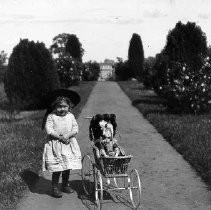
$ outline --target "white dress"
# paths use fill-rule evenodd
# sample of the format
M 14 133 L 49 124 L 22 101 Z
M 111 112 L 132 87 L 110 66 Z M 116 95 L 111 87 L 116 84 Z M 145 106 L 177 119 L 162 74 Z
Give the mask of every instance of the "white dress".
M 62 171 L 70 169 L 80 169 L 82 168 L 81 161 L 81 153 L 80 148 L 77 141 L 75 137 L 71 137 L 70 140 L 71 139 L 70 143 L 66 145 L 59 140 L 55 138 L 52 137 L 53 134 L 62 135 L 72 132 L 78 133 L 78 125 L 74 116 L 74 115 L 69 112 L 64 116 L 59 116 L 55 114 L 49 114 L 46 121 L 45 129 L 48 135 L 48 141 L 49 142 L 45 143 L 43 155 L 43 163 L 42 165 L 43 171 L 48 170 L 51 172 Z

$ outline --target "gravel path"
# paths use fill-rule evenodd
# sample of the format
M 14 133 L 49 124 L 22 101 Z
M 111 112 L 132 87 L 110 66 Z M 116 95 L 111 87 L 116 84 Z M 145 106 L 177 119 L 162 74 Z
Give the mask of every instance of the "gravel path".
M 78 121 L 80 129 L 80 133 L 77 138 L 83 154 L 91 153 L 89 144 L 88 131 L 89 122 L 85 117 L 94 115 L 98 113 L 115 113 L 117 116 L 117 122 L 122 137 L 121 144 L 126 150 L 128 154 L 132 154 L 134 156 L 129 167 L 138 169 L 140 175 L 143 187 L 140 209 L 179 210 L 188 210 L 197 209 L 206 210 L 211 209 L 211 194 L 208 190 L 205 185 L 191 168 L 188 163 L 184 161 L 182 157 L 170 146 L 148 121 L 144 119 L 137 109 L 132 106 L 130 101 L 127 96 L 123 93 L 117 83 L 113 82 L 98 82 L 93 91 L 87 103 L 79 117 Z M 50 196 L 51 184 L 51 176 L 48 172 L 43 174 L 35 188 L 31 190 L 28 194 L 22 201 L 18 207 L 21 210 L 40 210 L 45 209 L 54 210 L 58 209 L 60 210 L 93 209 L 93 204 L 92 200 L 84 199 L 82 195 L 82 186 L 81 182 L 80 171 L 74 171 L 70 178 L 72 187 L 75 189 L 75 193 L 68 195 L 65 194 L 61 199 L 55 199 Z M 131 209 L 124 203 L 118 202 L 114 192 L 105 197 L 103 208 L 109 210 L 114 209 L 118 210 Z M 128 199 L 126 192 L 121 195 Z

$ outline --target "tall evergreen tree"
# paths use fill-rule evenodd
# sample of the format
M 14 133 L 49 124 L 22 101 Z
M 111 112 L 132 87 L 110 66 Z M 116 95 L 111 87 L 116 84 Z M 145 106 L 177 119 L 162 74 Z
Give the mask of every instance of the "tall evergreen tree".
M 144 61 L 144 52 L 141 38 L 138 34 L 134 33 L 131 38 L 128 53 L 128 58 L 129 66 L 134 73 L 136 75 L 137 79 L 142 80 L 143 67 Z

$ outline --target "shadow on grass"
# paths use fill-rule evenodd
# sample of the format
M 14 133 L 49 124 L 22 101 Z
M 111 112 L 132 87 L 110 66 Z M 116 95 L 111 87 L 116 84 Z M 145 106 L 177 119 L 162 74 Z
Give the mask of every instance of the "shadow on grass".
M 140 91 L 144 89 L 141 87 L 132 87 L 129 89 L 134 90 Z
M 151 114 L 168 114 L 172 113 L 172 110 L 168 110 L 164 105 L 163 100 L 159 100 L 156 96 L 152 96 L 150 97 L 145 97 L 142 99 L 136 99 L 132 101 L 132 105 L 138 109 L 144 116 Z
M 39 175 L 32 171 L 28 169 L 24 170 L 20 173 L 20 175 L 21 177 L 24 182 L 28 185 L 29 189 L 33 188 L 38 181 L 40 177 L 39 176 Z
M 159 100 L 156 96 L 151 96 L 149 97 L 145 97 L 142 99 L 136 99 L 132 101 L 132 105 L 135 106 L 139 104 L 152 104 L 159 105 L 164 103 L 164 102 L 163 100 Z
M 146 116 L 152 114 L 156 114 L 163 115 L 167 114 L 171 114 L 173 113 L 167 110 L 161 109 L 156 109 L 154 110 L 150 110 L 144 111 L 143 115 Z
M 20 175 L 21 177 L 27 185 L 29 189 L 32 193 L 45 194 L 52 196 L 51 195 L 51 180 L 48 180 L 43 177 L 38 175 L 38 174 L 28 169 L 25 170 L 20 173 Z
M 162 114 L 160 115 L 167 114 L 180 115 L 185 114 L 189 114 L 185 112 L 184 113 L 180 110 L 175 108 L 176 109 L 172 109 L 168 108 L 167 104 L 166 104 L 165 100 L 161 99 L 160 99 L 156 96 L 147 96 L 149 97 L 145 97 L 142 99 L 136 99 L 132 101 L 132 105 L 136 107 L 144 116 L 151 114 Z

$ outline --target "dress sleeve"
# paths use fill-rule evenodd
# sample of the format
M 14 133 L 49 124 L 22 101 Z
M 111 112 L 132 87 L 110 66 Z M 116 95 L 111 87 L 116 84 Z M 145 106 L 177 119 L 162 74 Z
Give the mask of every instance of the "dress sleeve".
M 53 124 L 53 119 L 52 115 L 48 115 L 47 118 L 45 126 L 46 133 L 51 136 L 58 138 L 59 136 L 55 130 L 54 131 Z
M 73 114 L 72 117 L 72 131 L 71 131 L 73 135 L 79 134 L 78 133 L 79 130 L 77 122 Z

